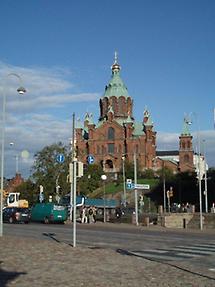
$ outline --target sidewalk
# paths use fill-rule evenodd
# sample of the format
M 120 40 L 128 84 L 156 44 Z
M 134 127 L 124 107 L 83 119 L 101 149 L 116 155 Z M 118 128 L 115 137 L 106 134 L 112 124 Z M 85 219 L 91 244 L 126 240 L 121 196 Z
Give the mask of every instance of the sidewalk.
M 125 255 L 116 251 L 112 250 L 96 248 L 74 248 L 69 245 L 52 241 L 28 239 L 23 239 L 16 237 L 3 236 L 0 240 L 0 286 L 32 287 L 49 286 L 67 286 L 108 287 L 123 286 L 142 287 L 169 286 L 173 287 L 180 286 L 187 287 L 191 286 L 196 287 L 209 287 L 215 286 L 215 272 L 204 271 L 200 268 L 194 271 L 190 265 L 186 267 L 186 263 L 173 262 L 172 264 L 156 262 L 137 257 Z M 192 272 L 204 274 L 203 277 Z

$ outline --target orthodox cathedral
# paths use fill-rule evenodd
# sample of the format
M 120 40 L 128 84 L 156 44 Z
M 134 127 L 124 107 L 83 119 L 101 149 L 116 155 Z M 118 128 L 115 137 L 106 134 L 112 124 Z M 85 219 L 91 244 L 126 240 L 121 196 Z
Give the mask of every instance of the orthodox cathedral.
M 136 121 L 133 115 L 133 99 L 129 94 L 126 86 L 122 80 L 120 74 L 121 67 L 118 62 L 117 55 L 115 54 L 114 64 L 111 67 L 112 72 L 111 79 L 105 88 L 104 95 L 99 99 L 100 115 L 97 123 L 94 123 L 92 114 L 86 113 L 83 125 L 80 120 L 76 122 L 75 132 L 76 138 L 76 148 L 78 160 L 86 164 L 90 163 L 89 160 L 93 163 L 101 165 L 105 173 L 118 173 L 122 168 L 122 164 L 125 159 L 132 163 L 134 159 L 134 153 L 136 156 L 137 164 L 140 171 L 147 169 L 157 170 L 166 167 L 171 169 L 175 172 L 194 171 L 194 157 L 192 145 L 192 137 L 188 128 L 188 124 L 185 120 L 183 131 L 179 138 L 179 151 L 156 151 L 156 133 L 154 130 L 151 115 L 148 109 L 143 110 L 143 118 L 141 122 Z

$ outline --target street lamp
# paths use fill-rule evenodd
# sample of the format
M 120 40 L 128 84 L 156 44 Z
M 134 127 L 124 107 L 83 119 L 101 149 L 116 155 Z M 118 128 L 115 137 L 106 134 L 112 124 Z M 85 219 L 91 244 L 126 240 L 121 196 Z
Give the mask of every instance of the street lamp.
M 196 117 L 196 120 L 198 128 L 197 136 L 198 146 L 198 173 L 197 175 L 198 179 L 199 195 L 199 206 L 200 222 L 200 230 L 204 229 L 203 228 L 203 223 L 202 206 L 202 194 L 201 177 L 201 162 L 200 164 L 201 156 L 200 139 L 200 130 L 199 121 L 197 116 L 194 112 L 194 116 Z
M 1 202 L 0 209 L 0 236 L 3 236 L 3 199 L 4 181 L 4 155 L 5 137 L 5 121 L 6 103 L 6 95 L 4 87 L 3 88 L 3 92 L 2 111 L 2 135 L 1 154 L 1 180 L 0 185 L 1 193 L 0 204 Z M 21 85 L 17 90 L 18 93 L 22 95 L 23 94 L 26 92 L 25 87 L 24 89 Z M 19 79 L 20 84 L 22 81 L 20 76 L 14 73 L 11 73 L 6 76 L 8 77 L 13 76 Z
M 103 201 L 104 201 L 103 205 L 104 219 L 104 224 L 106 221 L 106 209 L 105 204 L 106 206 L 105 197 L 106 197 L 105 192 L 105 182 L 107 178 L 107 177 L 104 173 L 102 176 L 101 174 L 101 178 L 103 181 Z
M 126 208 L 126 190 L 125 175 L 125 155 L 122 156 L 122 161 L 123 175 L 123 197 L 124 205 Z
M 203 150 L 204 160 L 204 171 L 205 179 L 204 177 L 205 183 L 205 188 L 204 192 L 205 198 L 205 212 L 208 213 L 208 197 L 207 192 L 208 194 L 207 185 L 207 170 L 206 157 L 205 142 L 205 140 L 203 140 L 203 144 L 204 142 L 203 146 L 204 152 Z

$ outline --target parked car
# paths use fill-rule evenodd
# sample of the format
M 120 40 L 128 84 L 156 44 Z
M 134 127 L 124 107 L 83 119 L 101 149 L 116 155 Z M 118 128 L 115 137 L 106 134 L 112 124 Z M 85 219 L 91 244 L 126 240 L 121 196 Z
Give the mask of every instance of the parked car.
M 3 222 L 16 223 L 28 223 L 30 218 L 30 213 L 28 208 L 12 207 L 7 207 L 3 209 Z
M 66 207 L 64 206 L 55 204 L 51 202 L 47 203 L 38 203 L 34 205 L 31 209 L 31 216 L 30 220 L 36 222 L 52 223 L 62 223 L 67 220 L 68 215 L 68 211 Z

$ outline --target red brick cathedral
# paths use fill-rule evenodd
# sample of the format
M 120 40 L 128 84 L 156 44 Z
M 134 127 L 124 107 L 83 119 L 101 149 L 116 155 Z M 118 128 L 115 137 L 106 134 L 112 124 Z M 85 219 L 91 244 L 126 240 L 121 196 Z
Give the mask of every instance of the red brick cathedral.
M 146 108 L 143 113 L 143 118 L 141 122 L 135 121 L 133 114 L 133 102 L 132 98 L 128 93 L 127 88 L 123 82 L 120 75 L 120 65 L 118 64 L 117 55 L 115 55 L 115 60 L 111 68 L 112 70 L 112 75 L 108 84 L 105 88 L 104 96 L 100 98 L 99 104 L 100 106 L 100 115 L 98 123 L 94 124 L 92 115 L 87 112 L 83 126 L 79 120 L 76 124 L 76 143 L 78 160 L 88 164 L 89 157 L 96 164 L 102 165 L 104 172 L 116 173 L 120 171 L 122 167 L 122 161 L 126 158 L 129 162 L 133 162 L 134 154 L 136 154 L 137 163 L 139 170 L 143 171 L 145 169 L 159 169 L 163 165 L 161 164 L 162 158 L 156 158 L 156 133 L 153 129 L 153 124 L 150 113 Z M 178 162 L 173 169 L 177 170 L 180 167 Z M 186 149 L 183 144 L 184 151 L 182 153 L 184 158 L 186 158 L 184 152 Z M 190 164 L 193 160 L 189 156 L 188 160 Z M 189 145 L 189 150 L 193 146 Z

